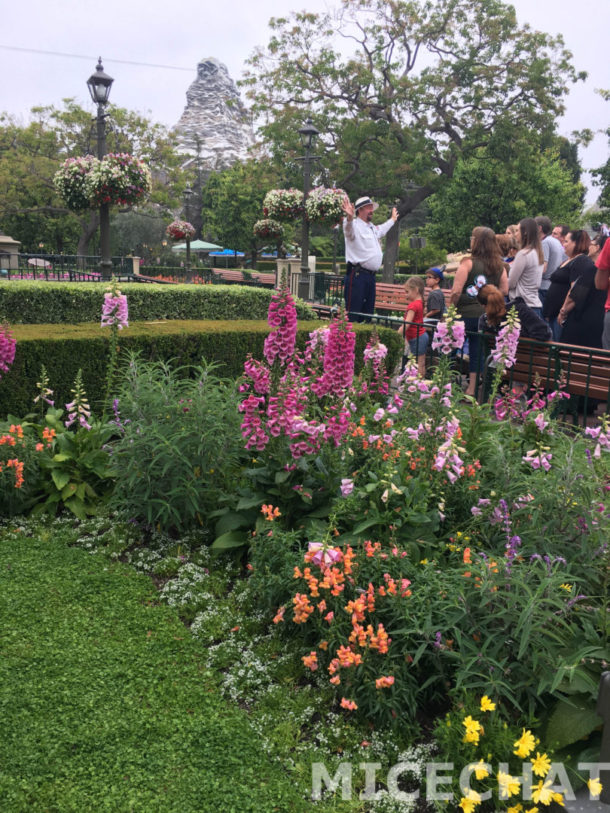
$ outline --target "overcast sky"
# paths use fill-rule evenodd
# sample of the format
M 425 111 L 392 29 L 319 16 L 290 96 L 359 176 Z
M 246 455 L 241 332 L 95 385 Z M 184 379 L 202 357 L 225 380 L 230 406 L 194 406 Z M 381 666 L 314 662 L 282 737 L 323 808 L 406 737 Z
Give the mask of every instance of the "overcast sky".
M 33 105 L 59 104 L 62 98 L 71 97 L 93 109 L 85 83 L 94 70 L 98 56 L 102 55 L 105 71 L 115 78 L 110 99 L 117 105 L 145 113 L 153 120 L 172 127 L 184 109 L 186 89 L 196 76 L 196 64 L 203 58 L 213 56 L 225 63 L 233 80 L 241 77 L 245 61 L 257 46 L 265 46 L 269 39 L 268 19 L 305 7 L 310 11 L 324 11 L 329 4 L 324 0 L 232 0 L 183 0 L 176 4 L 154 0 L 24 0 L 3 5 L 0 52 L 4 58 L 0 110 L 17 115 L 25 123 Z M 559 132 L 568 137 L 573 130 L 587 127 L 593 130 L 607 127 L 610 119 L 610 105 L 593 92 L 595 88 L 610 88 L 610 61 L 607 56 L 610 0 L 513 0 L 519 22 L 553 34 L 561 33 L 573 54 L 575 69 L 588 71 L 589 79 L 571 88 L 565 117 L 559 122 Z M 580 153 L 584 168 L 600 166 L 608 157 L 607 139 L 599 134 L 591 146 Z M 163 67 L 144 67 L 126 62 L 145 63 L 187 69 L 182 71 Z M 30 49 L 73 55 L 68 57 L 12 49 Z M 592 203 L 598 193 L 589 190 L 586 203 Z

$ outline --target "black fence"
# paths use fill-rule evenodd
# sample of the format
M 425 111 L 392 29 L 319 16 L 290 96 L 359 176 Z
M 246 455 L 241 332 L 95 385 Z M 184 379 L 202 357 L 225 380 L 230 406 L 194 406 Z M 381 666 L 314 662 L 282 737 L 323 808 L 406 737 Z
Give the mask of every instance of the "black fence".
M 8 267 L 0 268 L 0 279 L 23 279 L 57 281 L 100 281 L 101 277 L 99 269 L 100 256 L 93 256 L 53 254 L 18 254 L 17 259 L 17 268 Z M 122 278 L 132 275 L 133 271 L 132 258 L 111 257 L 113 275 Z

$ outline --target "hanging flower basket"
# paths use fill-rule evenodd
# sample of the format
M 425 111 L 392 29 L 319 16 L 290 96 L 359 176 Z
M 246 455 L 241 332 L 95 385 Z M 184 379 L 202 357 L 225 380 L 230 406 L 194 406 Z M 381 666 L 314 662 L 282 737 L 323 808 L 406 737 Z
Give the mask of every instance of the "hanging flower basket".
M 71 211 L 82 211 L 90 208 L 90 201 L 86 187 L 86 180 L 93 167 L 99 164 L 98 159 L 90 155 L 80 157 L 68 158 L 54 175 L 53 183 L 56 190 Z
M 195 229 L 193 225 L 187 221 L 175 220 L 169 224 L 166 230 L 166 234 L 170 239 L 179 240 L 192 239 L 195 235 Z
M 341 189 L 334 188 L 316 187 L 309 194 L 306 201 L 306 211 L 309 221 L 326 223 L 334 225 L 340 222 L 344 215 L 343 206 L 343 201 L 346 193 Z
M 295 189 L 276 189 L 268 192 L 263 201 L 263 212 L 266 218 L 270 218 L 280 222 L 288 222 L 300 218 L 304 212 L 303 201 L 303 192 Z
M 98 206 L 103 203 L 125 205 L 132 206 L 143 200 L 149 193 L 151 189 L 151 177 L 149 169 L 141 160 L 125 153 L 114 154 L 110 153 L 92 167 L 85 180 L 85 189 L 92 207 Z
M 266 218 L 258 221 L 254 224 L 253 232 L 256 237 L 269 240 L 279 240 L 283 235 L 283 227 L 278 221 L 270 218 Z

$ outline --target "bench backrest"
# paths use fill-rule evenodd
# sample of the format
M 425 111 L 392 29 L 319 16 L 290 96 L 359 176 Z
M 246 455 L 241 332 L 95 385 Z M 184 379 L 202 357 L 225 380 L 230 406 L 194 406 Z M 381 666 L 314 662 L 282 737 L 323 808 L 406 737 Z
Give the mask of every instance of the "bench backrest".
M 407 306 L 406 292 L 403 285 L 378 282 L 376 286 L 376 308 L 383 310 L 406 310 Z M 451 293 L 451 289 L 441 289 L 444 295 L 446 307 L 450 304 Z M 431 290 L 425 287 L 424 294 L 424 303 L 426 303 Z
M 506 377 L 512 380 L 532 385 L 537 377 L 542 387 L 548 390 L 556 389 L 563 380 L 565 391 L 572 395 L 600 401 L 606 404 L 606 410 L 610 409 L 610 351 L 552 342 L 543 343 L 524 338 L 519 340 L 515 365 L 508 371 Z

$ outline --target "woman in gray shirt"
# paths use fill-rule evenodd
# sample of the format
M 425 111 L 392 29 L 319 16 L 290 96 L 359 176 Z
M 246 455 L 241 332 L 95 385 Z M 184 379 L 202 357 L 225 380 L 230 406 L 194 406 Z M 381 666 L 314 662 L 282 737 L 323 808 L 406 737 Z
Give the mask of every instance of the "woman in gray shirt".
M 544 267 L 544 257 L 536 221 L 532 218 L 526 218 L 520 221 L 521 248 L 510 266 L 508 277 L 509 300 L 513 300 L 519 297 L 540 316 L 542 304 L 538 294 Z

